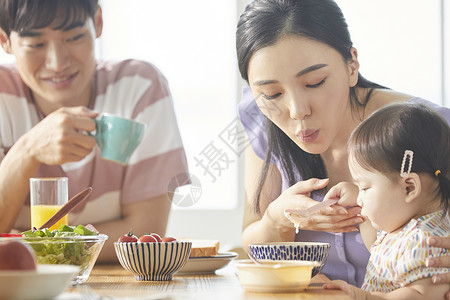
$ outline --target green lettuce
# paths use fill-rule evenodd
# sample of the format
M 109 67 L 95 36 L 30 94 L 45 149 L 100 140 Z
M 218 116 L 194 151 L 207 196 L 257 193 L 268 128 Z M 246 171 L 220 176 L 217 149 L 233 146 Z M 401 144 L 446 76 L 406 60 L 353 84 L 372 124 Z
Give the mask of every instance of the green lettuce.
M 24 241 L 28 243 L 34 250 L 36 254 L 38 264 L 67 264 L 80 266 L 84 270 L 88 265 L 91 257 L 95 252 L 96 244 L 89 247 L 83 240 L 71 239 L 69 237 L 82 236 L 93 236 L 98 234 L 81 225 L 74 227 L 73 226 L 61 225 L 59 229 L 51 231 L 46 228 L 41 230 L 31 230 L 23 232 Z M 58 237 L 64 238 L 59 240 Z M 38 239 L 42 237 L 42 241 Z

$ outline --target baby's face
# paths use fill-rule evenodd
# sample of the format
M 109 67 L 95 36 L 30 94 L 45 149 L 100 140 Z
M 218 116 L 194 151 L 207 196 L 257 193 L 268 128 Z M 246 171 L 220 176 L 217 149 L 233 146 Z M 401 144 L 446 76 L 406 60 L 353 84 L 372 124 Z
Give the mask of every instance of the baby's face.
M 406 208 L 407 203 L 405 201 L 406 192 L 398 182 L 395 182 L 383 174 L 375 170 L 368 170 L 360 166 L 350 154 L 349 161 L 349 168 L 353 178 L 354 182 L 359 188 L 359 192 L 357 202 L 362 208 L 361 214 L 369 219 L 374 227 L 378 230 L 393 232 L 400 228 L 409 221 L 410 217 Z

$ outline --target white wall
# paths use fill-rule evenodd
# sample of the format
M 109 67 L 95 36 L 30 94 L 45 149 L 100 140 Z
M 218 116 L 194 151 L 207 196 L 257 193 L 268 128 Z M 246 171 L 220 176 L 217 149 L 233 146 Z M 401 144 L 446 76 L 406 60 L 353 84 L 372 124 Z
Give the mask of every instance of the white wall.
M 209 210 L 172 210 L 169 220 L 167 231 L 168 235 L 181 236 L 195 238 L 220 240 L 222 250 L 227 250 L 241 246 L 241 234 L 243 213 L 244 193 L 244 159 L 242 155 L 237 158 L 238 167 L 235 174 L 235 178 L 237 205 L 231 209 Z M 236 65 L 235 100 L 236 107 L 241 98 L 241 90 L 245 84 L 238 73 Z M 248 0 L 237 0 L 235 24 L 243 11 Z
M 444 36 L 448 42 L 448 36 L 442 35 L 442 25 L 441 6 L 446 0 L 343 0 L 336 0 L 347 20 L 354 45 L 358 49 L 360 64 L 360 71 L 368 79 L 402 92 L 417 96 L 420 96 L 437 103 L 444 103 L 442 70 L 444 53 L 447 57 L 450 53 L 445 53 L 442 46 Z

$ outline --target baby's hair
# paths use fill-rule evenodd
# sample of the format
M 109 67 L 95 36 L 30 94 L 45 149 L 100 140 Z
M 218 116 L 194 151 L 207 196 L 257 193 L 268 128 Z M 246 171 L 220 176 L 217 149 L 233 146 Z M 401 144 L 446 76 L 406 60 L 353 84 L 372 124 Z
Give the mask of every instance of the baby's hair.
M 436 191 L 436 197 L 441 196 L 441 206 L 445 213 L 448 211 L 450 195 L 450 167 L 450 128 L 447 122 L 435 111 L 431 108 L 422 104 L 408 102 L 391 104 L 378 110 L 360 124 L 351 135 L 348 142 L 348 150 L 350 155 L 359 165 L 368 170 L 375 170 L 394 180 L 398 180 L 405 150 L 411 150 L 414 154 L 411 172 L 420 173 L 426 173 L 436 178 L 440 182 Z

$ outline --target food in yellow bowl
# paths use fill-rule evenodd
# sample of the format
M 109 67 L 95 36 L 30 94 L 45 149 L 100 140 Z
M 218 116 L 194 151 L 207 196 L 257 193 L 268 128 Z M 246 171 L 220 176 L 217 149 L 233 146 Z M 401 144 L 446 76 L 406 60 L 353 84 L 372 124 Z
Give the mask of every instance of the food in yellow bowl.
M 251 292 L 296 292 L 304 290 L 310 283 L 312 276 L 312 269 L 320 264 L 318 262 L 304 261 L 293 261 L 281 260 L 277 261 L 269 260 L 258 260 L 262 263 L 257 264 L 249 260 L 243 260 L 237 263 L 239 281 L 244 289 Z

